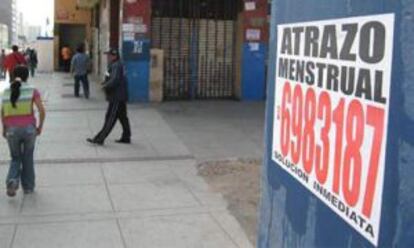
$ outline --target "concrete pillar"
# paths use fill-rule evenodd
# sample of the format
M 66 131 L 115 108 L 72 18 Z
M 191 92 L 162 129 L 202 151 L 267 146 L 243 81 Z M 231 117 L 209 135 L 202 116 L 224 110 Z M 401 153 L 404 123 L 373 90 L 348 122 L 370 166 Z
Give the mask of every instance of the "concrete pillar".
M 267 105 L 266 152 L 263 173 L 263 187 L 260 216 L 258 247 L 414 247 L 414 110 L 414 31 L 413 26 L 414 0 L 316 0 L 312 1 L 292 0 L 273 0 L 272 5 L 268 99 Z
M 164 54 L 163 50 L 159 49 L 151 49 L 151 61 L 150 82 L 150 87 L 149 100 L 152 102 L 162 102 L 163 98 L 163 92 L 164 70 Z
M 149 99 L 150 62 L 150 32 L 151 10 L 151 0 L 141 0 L 139 1 L 123 1 L 123 21 L 121 29 L 122 53 L 126 68 L 128 83 L 129 100 L 132 102 L 142 101 L 146 103 Z

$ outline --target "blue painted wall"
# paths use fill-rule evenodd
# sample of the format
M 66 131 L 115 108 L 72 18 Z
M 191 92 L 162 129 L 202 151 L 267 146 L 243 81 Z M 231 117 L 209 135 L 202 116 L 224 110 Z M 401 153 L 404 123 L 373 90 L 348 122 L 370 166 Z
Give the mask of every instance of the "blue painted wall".
M 396 21 L 395 30 L 392 79 L 390 121 L 388 129 L 388 140 L 383 197 L 383 201 L 379 247 L 414 247 L 414 102 L 414 0 L 314 0 L 310 1 L 296 0 L 274 0 L 272 4 L 272 11 L 270 47 L 270 61 L 268 79 L 268 88 L 266 141 L 267 145 L 263 170 L 263 186 L 257 246 L 261 248 L 273 247 L 277 248 L 282 247 L 374 247 L 362 237 L 293 178 L 274 164 L 271 159 L 274 92 L 276 37 L 276 24 L 318 20 L 385 13 L 395 13 Z
M 149 62 L 145 61 L 126 61 L 125 66 L 127 75 L 128 85 L 128 97 L 130 102 L 149 102 L 149 78 L 150 66 Z
M 253 52 L 248 42 L 243 44 L 243 59 L 241 83 L 242 92 L 241 96 L 242 100 L 247 101 L 260 101 L 265 99 L 266 94 L 266 77 L 265 79 L 266 69 L 267 45 L 266 43 L 259 43 L 259 50 Z
M 130 102 L 149 102 L 149 91 L 150 69 L 150 39 L 139 39 L 134 42 L 130 41 L 124 41 L 122 49 L 123 59 L 125 64 L 128 83 L 128 96 Z

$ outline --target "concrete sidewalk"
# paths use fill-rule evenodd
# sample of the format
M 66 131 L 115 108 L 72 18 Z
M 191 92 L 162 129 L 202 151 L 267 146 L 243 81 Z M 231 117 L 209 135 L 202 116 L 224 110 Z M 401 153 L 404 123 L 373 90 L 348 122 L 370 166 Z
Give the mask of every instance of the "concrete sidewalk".
M 20 190 L 16 198 L 10 199 L 4 194 L 0 198 L 0 247 L 23 248 L 67 247 L 74 248 L 138 247 L 159 248 L 186 247 L 190 248 L 207 247 L 215 248 L 252 247 L 234 217 L 229 214 L 226 203 L 220 195 L 211 191 L 205 182 L 197 174 L 196 164 L 197 160 L 214 156 L 215 149 L 202 149 L 199 140 L 193 141 L 185 135 L 185 130 L 179 130 L 179 120 L 172 118 L 168 113 L 169 106 L 135 105 L 130 106 L 129 114 L 133 132 L 133 145 L 117 145 L 112 140 L 119 138 L 121 130 L 118 125 L 103 148 L 86 145 L 85 138 L 90 137 L 102 127 L 106 104 L 99 90 L 93 89 L 92 100 L 76 99 L 72 97 L 73 91 L 72 79 L 62 74 L 42 74 L 30 82 L 42 91 L 48 112 L 43 135 L 38 140 L 36 152 L 37 187 L 35 195 L 23 196 Z M 0 175 L 4 179 L 7 171 L 8 149 L 4 140 L 0 145 Z M 5 192 L 4 184 L 0 184 L 0 189 Z M 251 154 L 261 156 L 257 151 Z M 223 157 L 234 155 L 230 152 Z M 182 143 L 183 136 L 188 138 Z M 249 138 L 253 144 L 256 140 Z M 193 145 L 192 149 L 186 148 Z
M 218 101 L 192 101 L 190 102 L 172 102 L 162 105 L 157 108 L 172 129 L 183 142 L 193 156 L 199 161 L 208 161 L 233 158 L 242 159 L 260 159 L 263 157 L 264 145 L 264 114 L 265 106 L 264 102 L 254 102 Z

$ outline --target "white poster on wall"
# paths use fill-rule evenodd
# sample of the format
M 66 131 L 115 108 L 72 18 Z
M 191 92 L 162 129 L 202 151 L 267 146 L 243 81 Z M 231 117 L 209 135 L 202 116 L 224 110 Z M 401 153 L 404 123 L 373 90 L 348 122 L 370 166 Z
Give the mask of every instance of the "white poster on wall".
M 272 158 L 278 165 L 298 181 L 343 219 L 348 224 L 374 245 L 378 244 L 380 226 L 389 115 L 394 26 L 394 13 L 332 20 L 279 25 L 277 29 L 278 36 L 277 45 L 277 63 L 275 85 L 273 148 Z

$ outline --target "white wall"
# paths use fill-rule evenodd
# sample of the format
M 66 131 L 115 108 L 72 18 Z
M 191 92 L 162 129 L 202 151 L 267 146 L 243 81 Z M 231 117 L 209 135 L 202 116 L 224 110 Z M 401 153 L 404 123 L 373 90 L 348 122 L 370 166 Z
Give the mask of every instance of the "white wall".
M 34 46 L 37 51 L 38 59 L 39 63 L 38 64 L 37 70 L 40 72 L 53 72 L 54 66 L 53 62 L 54 48 L 54 41 L 50 39 L 44 40 L 41 39 L 36 41 Z

